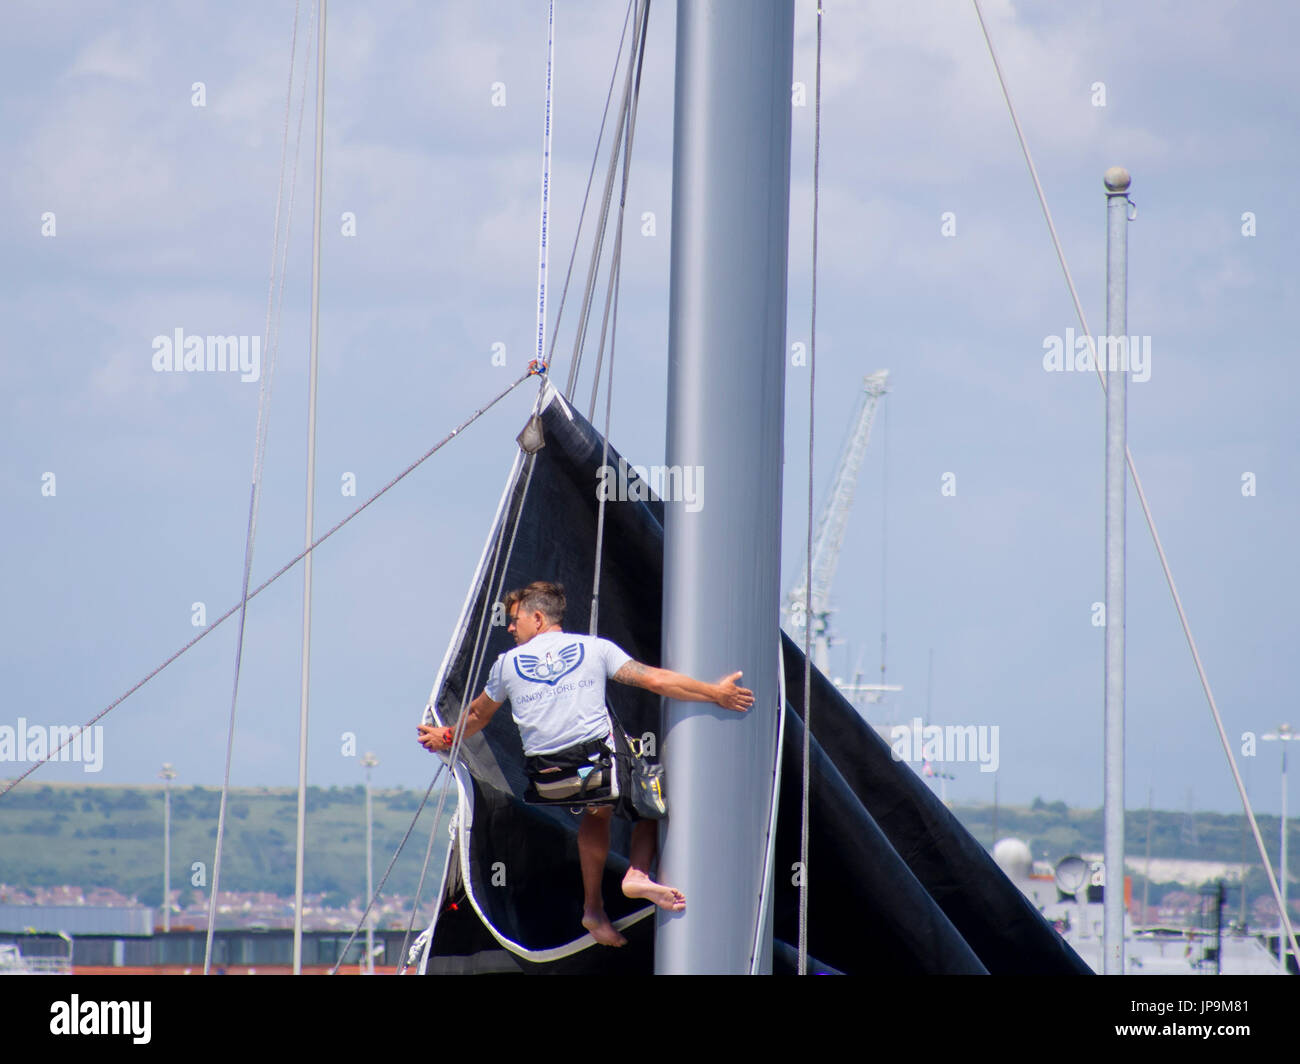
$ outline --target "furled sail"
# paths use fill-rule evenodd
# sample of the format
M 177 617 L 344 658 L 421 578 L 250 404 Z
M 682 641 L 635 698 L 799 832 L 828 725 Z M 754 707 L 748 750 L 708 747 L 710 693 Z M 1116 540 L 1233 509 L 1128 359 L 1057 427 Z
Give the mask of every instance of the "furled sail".
M 909 766 L 894 760 L 887 745 L 824 676 L 813 671 L 808 944 L 811 971 L 914 973 L 1085 974 L 1085 965 Z M 460 802 L 433 923 L 423 938 L 422 971 L 433 974 L 509 971 L 572 973 L 650 973 L 653 969 L 654 909 L 622 897 L 619 885 L 626 863 L 628 826 L 616 820 L 604 884 L 606 910 L 629 944 L 617 949 L 596 945 L 580 926 L 582 893 L 576 838 L 578 817 L 567 810 L 526 805 L 522 745 L 507 711 L 466 742 L 454 774 Z M 434 685 L 425 717 L 450 725 L 481 688 L 496 656 L 514 645 L 495 606 L 507 590 L 541 579 L 563 583 L 569 602 L 566 629 L 585 632 L 593 585 L 601 461 L 626 475 L 626 501 L 606 502 L 598 632 L 646 664 L 659 665 L 663 551 L 663 506 L 600 434 L 548 387 L 540 413 L 546 445 L 516 459 L 464 609 Z M 799 856 L 803 655 L 791 640 L 782 638 L 787 698 L 774 860 L 774 971 L 793 971 L 799 893 L 788 872 Z M 623 725 L 633 736 L 661 735 L 659 699 L 645 690 L 611 683 L 606 693 Z

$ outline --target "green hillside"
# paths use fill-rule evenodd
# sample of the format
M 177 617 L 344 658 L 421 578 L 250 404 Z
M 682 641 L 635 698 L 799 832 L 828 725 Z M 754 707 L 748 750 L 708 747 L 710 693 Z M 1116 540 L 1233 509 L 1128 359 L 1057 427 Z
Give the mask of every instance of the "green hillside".
M 1191 813 L 1155 810 L 1151 816 L 1151 857 L 1236 863 L 1258 861 L 1245 816 L 1202 812 Z M 1038 798 L 1030 808 L 1001 806 L 997 810 L 997 838 L 1014 836 L 1025 840 L 1036 859 L 1057 859 L 1071 853 L 1102 851 L 1102 809 L 1070 809 L 1061 801 L 1047 803 Z M 991 848 L 994 841 L 993 805 L 956 806 L 954 813 L 979 841 Z M 1126 851 L 1130 859 L 1143 857 L 1146 852 L 1148 815 L 1146 809 L 1127 811 L 1125 818 Z M 1278 862 L 1280 817 L 1257 814 L 1257 820 L 1271 861 Z M 1294 820 L 1289 821 L 1291 857 L 1295 857 L 1297 837 Z
M 63 885 L 111 888 L 155 906 L 162 901 L 163 787 L 56 785 L 18 787 L 0 800 L 0 881 L 21 888 Z M 287 898 L 294 893 L 296 790 L 285 788 L 232 789 L 228 806 L 220 889 L 235 891 L 268 891 Z M 305 892 L 328 894 L 327 904 L 338 905 L 365 892 L 364 787 L 307 789 Z M 197 787 L 172 787 L 172 889 L 191 887 L 195 862 L 201 862 L 210 886 L 220 799 L 220 790 Z M 375 877 L 378 882 L 418 808 L 423 791 L 373 791 Z M 385 895 L 415 893 L 439 795 L 436 788 L 385 887 Z M 436 886 L 446 845 L 436 845 L 429 876 Z M 443 818 L 447 822 L 455 800 L 453 791 Z
M 108 887 L 156 906 L 161 900 L 163 793 L 161 786 L 135 787 L 101 785 L 57 784 L 19 787 L 0 800 L 0 882 L 26 889 L 41 886 Z M 296 792 L 285 787 L 232 790 L 221 881 L 223 891 L 267 891 L 286 898 L 293 894 Z M 364 788 L 308 788 L 306 892 L 328 894 L 327 905 L 340 905 L 364 893 Z M 1268 889 L 1241 815 L 1155 811 L 1152 816 L 1151 856 L 1248 864 L 1255 870 L 1247 877 L 1248 895 L 1252 899 Z M 1029 807 L 1000 806 L 996 812 L 996 837 L 1018 836 L 1028 844 L 1035 858 L 1054 862 L 1066 854 L 1102 851 L 1102 813 L 1038 799 Z M 172 792 L 172 886 L 189 889 L 194 862 L 202 862 L 210 884 L 219 802 L 217 789 L 175 786 Z M 418 807 L 423 792 L 388 790 L 374 792 L 376 881 L 383 872 Z M 438 796 L 435 791 L 389 880 L 385 894 L 414 894 Z M 952 812 L 989 849 L 995 840 L 993 806 L 957 806 Z M 1139 809 L 1126 814 L 1127 854 L 1139 865 L 1146 848 L 1147 812 Z M 1279 818 L 1261 815 L 1258 821 L 1272 861 L 1277 862 Z M 447 838 L 445 826 L 440 832 L 428 878 L 436 884 Z M 1300 861 L 1300 836 L 1292 823 L 1291 864 Z

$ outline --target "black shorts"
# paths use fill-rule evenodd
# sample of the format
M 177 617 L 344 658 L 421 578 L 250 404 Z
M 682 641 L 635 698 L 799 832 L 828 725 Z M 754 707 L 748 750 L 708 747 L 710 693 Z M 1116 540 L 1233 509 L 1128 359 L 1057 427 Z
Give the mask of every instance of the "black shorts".
M 632 755 L 626 738 L 616 726 L 612 732 L 614 749 L 610 749 L 608 739 L 587 741 L 553 754 L 526 757 L 526 768 L 530 783 L 524 799 L 531 804 L 567 807 L 577 812 L 585 809 L 612 806 L 615 815 L 630 822 L 642 820 L 631 799 Z M 594 756 L 606 758 L 617 783 L 618 797 L 609 797 L 612 788 L 608 780 L 594 789 L 590 797 L 581 796 L 548 798 L 539 793 L 537 784 L 544 774 L 560 775 L 556 768 L 584 765 Z

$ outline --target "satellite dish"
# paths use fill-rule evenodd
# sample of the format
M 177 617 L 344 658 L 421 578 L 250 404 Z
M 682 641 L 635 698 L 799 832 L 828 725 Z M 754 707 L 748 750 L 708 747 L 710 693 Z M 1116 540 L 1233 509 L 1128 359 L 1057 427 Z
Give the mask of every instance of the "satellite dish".
M 1066 895 L 1075 896 L 1087 883 L 1089 872 L 1088 864 L 1080 857 L 1076 855 L 1071 855 L 1063 858 L 1057 865 L 1055 871 L 1055 883 L 1059 890 Z

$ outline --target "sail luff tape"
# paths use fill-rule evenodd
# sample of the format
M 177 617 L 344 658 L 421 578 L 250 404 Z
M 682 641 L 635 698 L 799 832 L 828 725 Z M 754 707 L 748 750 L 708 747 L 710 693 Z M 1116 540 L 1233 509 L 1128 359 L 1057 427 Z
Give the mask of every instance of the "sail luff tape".
M 537 315 L 536 360 L 545 366 L 546 290 L 548 275 L 548 212 L 551 165 L 553 83 L 554 33 L 554 0 L 550 0 L 548 7 L 548 36 L 541 199 L 539 238 L 538 292 Z

